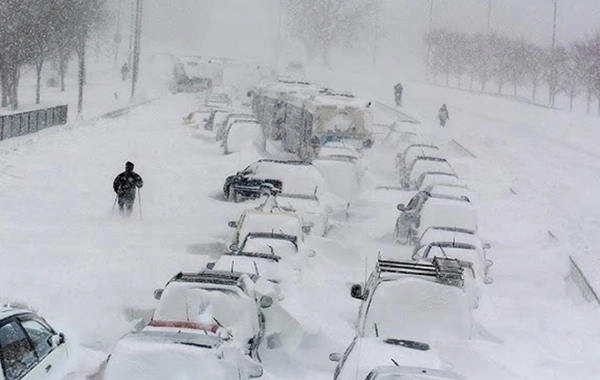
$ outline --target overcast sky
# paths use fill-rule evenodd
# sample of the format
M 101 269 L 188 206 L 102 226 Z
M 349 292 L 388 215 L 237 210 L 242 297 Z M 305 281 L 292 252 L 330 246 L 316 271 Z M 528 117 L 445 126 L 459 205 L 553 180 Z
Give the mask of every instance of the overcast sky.
M 144 42 L 147 49 L 196 52 L 200 54 L 261 57 L 272 56 L 278 30 L 278 0 L 144 0 L 145 7 Z M 553 9 L 552 0 L 492 0 L 492 29 L 511 36 L 522 36 L 528 40 L 547 45 L 551 43 Z M 382 6 L 381 23 L 387 32 L 381 43 L 380 54 L 396 51 L 401 44 L 405 51 L 416 52 L 422 40 L 422 32 L 428 29 L 430 0 L 380 0 Z M 590 36 L 600 30 L 600 0 L 559 0 L 558 25 L 558 41 L 564 43 Z M 434 25 L 466 31 L 486 32 L 488 0 L 434 0 Z M 123 18 L 128 17 L 132 0 L 121 0 Z M 120 0 L 111 0 L 116 4 Z

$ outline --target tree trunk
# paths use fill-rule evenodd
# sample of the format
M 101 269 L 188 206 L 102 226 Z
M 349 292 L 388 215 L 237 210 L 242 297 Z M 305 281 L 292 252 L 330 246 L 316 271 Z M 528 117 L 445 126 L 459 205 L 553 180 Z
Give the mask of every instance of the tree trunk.
M 84 37 L 80 35 L 80 40 L 78 44 L 78 53 L 77 51 L 79 61 L 78 82 L 78 117 L 82 117 L 83 105 L 83 95 L 85 79 L 85 49 L 86 41 Z
M 500 79 L 498 87 L 498 94 L 502 94 L 502 91 L 504 83 L 502 79 Z
M 588 90 L 587 93 L 587 106 L 586 111 L 588 115 L 590 112 L 592 96 L 592 91 Z
M 61 92 L 65 92 L 65 79 L 68 63 L 68 54 L 67 54 L 63 51 L 60 52 L 59 63 L 59 70 L 60 82 Z
M 469 89 L 472 90 L 473 90 L 474 76 L 474 75 L 472 72 L 470 75 L 470 80 Z
M 573 89 L 571 89 L 570 93 L 569 91 L 570 103 L 570 112 L 574 111 L 573 110 L 573 106 L 575 95 L 575 90 Z
M 533 86 L 532 93 L 532 102 L 535 103 L 536 101 L 537 89 L 538 85 L 537 82 L 533 82 L 532 85 Z
M 518 93 L 518 86 L 516 82 L 514 82 L 513 85 L 513 96 L 516 97 L 517 97 Z
M 446 70 L 445 84 L 448 88 L 449 85 L 450 71 L 451 70 L 447 69 Z
M 459 86 L 457 87 L 462 88 L 462 78 L 463 76 L 460 72 L 458 75 L 458 81 L 457 79 L 458 85 Z
M 0 70 L 0 83 L 2 95 L 1 96 L 1 107 L 5 108 L 8 104 L 8 86 L 6 73 L 4 70 Z
M 43 60 L 40 56 L 38 61 L 36 63 L 36 104 L 40 105 L 41 97 L 41 76 L 43 65 Z

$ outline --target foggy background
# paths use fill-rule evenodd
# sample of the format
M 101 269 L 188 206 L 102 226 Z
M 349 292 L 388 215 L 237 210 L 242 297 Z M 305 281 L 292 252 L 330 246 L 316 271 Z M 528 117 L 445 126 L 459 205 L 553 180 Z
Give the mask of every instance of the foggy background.
M 143 52 L 183 53 L 271 60 L 276 56 L 276 46 L 279 31 L 284 49 L 283 57 L 288 59 L 305 57 L 304 49 L 291 35 L 286 27 L 288 22 L 280 0 L 179 0 L 171 2 L 160 0 L 144 0 L 144 15 Z M 396 66 L 406 69 L 413 69 L 421 63 L 423 33 L 429 29 L 430 0 L 380 0 L 380 24 L 378 36 L 378 67 L 387 68 Z M 493 31 L 512 37 L 521 36 L 532 42 L 542 45 L 551 45 L 553 7 L 552 0 L 492 0 L 491 26 Z M 600 2 L 596 0 L 558 0 L 557 43 L 565 43 L 593 36 L 598 30 L 600 15 Z M 434 0 L 433 27 L 470 32 L 486 32 L 488 0 Z M 332 64 L 340 64 L 343 60 L 346 64 L 369 65 L 372 59 L 364 53 L 371 52 L 373 32 L 366 30 L 361 33 L 363 38 L 347 47 L 337 48 L 332 57 Z M 122 21 L 127 29 L 131 12 L 131 0 L 120 0 Z M 117 9 L 119 1 L 113 0 L 112 9 Z M 373 16 L 371 26 L 376 23 Z

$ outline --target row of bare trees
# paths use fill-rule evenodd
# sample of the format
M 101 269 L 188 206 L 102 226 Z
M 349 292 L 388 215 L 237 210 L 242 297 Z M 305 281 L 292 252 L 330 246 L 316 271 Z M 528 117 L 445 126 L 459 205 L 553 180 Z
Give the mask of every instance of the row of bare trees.
M 575 98 L 584 92 L 586 96 L 588 113 L 594 97 L 598 99 L 598 107 L 600 113 L 600 34 L 588 40 L 573 43 L 568 46 L 542 47 L 521 39 L 512 39 L 495 33 L 487 35 L 479 34 L 474 35 L 446 30 L 436 30 L 426 34 L 425 41 L 427 49 L 426 64 L 430 78 L 436 81 L 441 76 L 446 85 L 450 85 L 450 79 L 454 78 L 459 87 L 463 87 L 464 79 L 468 79 L 468 88 L 473 90 L 476 82 L 482 92 L 490 91 L 489 86 L 493 84 L 497 86 L 494 90 L 499 94 L 503 93 L 507 85 L 512 87 L 512 95 L 517 96 L 520 87 L 528 87 L 531 91 L 530 96 L 532 101 L 536 103 L 540 87 L 545 85 L 548 91 L 548 105 L 555 106 L 556 96 L 563 92 L 570 100 L 570 107 L 572 111 Z
M 57 64 L 62 92 L 65 88 L 65 76 L 70 58 L 75 54 L 79 57 L 81 63 L 80 75 L 85 75 L 85 45 L 92 30 L 101 27 L 105 21 L 104 0 L 0 0 L 0 74 L 1 106 L 17 109 L 19 104 L 18 87 L 22 69 L 27 66 L 34 67 L 37 75 L 36 104 L 40 103 L 40 92 L 42 71 L 45 63 L 52 61 Z

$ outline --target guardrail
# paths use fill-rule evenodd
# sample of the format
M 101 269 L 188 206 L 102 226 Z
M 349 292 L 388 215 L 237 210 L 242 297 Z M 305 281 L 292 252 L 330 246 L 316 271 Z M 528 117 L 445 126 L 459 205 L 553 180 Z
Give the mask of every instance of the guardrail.
M 59 125 L 63 125 L 67 123 L 68 109 L 68 104 L 54 107 L 0 116 L 0 141 L 10 138 L 34 133 L 46 128 Z

